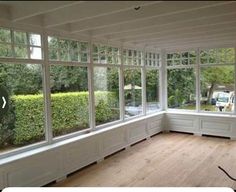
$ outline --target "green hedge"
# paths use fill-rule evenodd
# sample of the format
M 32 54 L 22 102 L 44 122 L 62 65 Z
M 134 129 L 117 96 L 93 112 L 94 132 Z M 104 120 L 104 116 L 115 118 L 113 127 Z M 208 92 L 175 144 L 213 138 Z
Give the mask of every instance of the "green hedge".
M 11 127 L 13 131 L 10 141 L 15 145 L 21 145 L 33 143 L 44 139 L 45 132 L 44 127 L 44 113 L 43 109 L 44 101 L 42 95 L 20 95 L 11 97 L 12 103 L 12 108 L 14 108 L 15 123 Z M 52 117 L 53 135 L 57 136 L 84 129 L 89 127 L 89 117 L 88 92 L 71 92 L 69 93 L 56 93 L 51 95 L 52 107 Z M 98 124 L 108 122 L 115 119 L 119 118 L 119 113 L 117 109 L 119 104 L 116 98 L 116 94 L 112 92 L 102 91 L 95 92 L 96 102 L 95 101 L 96 109 L 96 121 Z M 10 124 L 7 127 L 5 124 L 4 128 L 10 128 Z M 0 130 L 1 132 L 1 125 Z
M 14 144 L 24 144 L 28 142 L 30 143 L 34 141 L 38 141 L 42 139 L 44 134 L 44 116 L 43 105 L 44 101 L 42 95 L 20 95 L 18 96 L 14 96 L 12 97 L 14 105 L 15 111 L 15 118 L 14 139 Z
M 89 116 L 88 112 L 89 108 L 88 103 L 88 92 L 73 92 L 69 93 L 60 93 L 52 94 L 51 98 L 52 102 L 52 118 L 53 132 L 54 136 L 60 135 L 68 133 L 86 128 L 88 128 L 88 123 Z

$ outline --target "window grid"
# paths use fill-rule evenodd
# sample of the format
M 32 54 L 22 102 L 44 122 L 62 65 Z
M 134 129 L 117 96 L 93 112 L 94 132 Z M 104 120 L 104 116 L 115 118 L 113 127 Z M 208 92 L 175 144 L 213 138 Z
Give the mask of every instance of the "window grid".
M 4 28 L 0 28 L 1 37 L 0 40 L 0 47 L 4 47 L 5 48 L 1 49 L 1 53 L 0 58 L 6 58 L 33 59 L 42 60 L 42 47 L 41 43 L 37 45 L 35 45 L 29 41 L 33 39 L 33 35 L 38 36 L 38 42 L 41 42 L 41 35 L 36 33 L 27 32 L 23 32 L 18 30 L 12 30 Z M 37 53 L 35 54 L 32 53 Z
M 177 52 L 167 53 L 167 66 L 182 66 L 191 65 L 195 65 L 197 61 L 196 60 L 197 56 L 196 55 L 196 51 L 188 51 L 183 52 Z
M 211 49 L 201 49 L 200 52 L 200 64 L 203 65 L 212 64 L 210 65 L 219 64 L 234 64 L 235 58 L 235 52 L 234 48 L 215 48 Z
M 145 65 L 148 67 L 159 67 L 160 59 L 160 55 L 158 53 L 146 52 L 145 55 Z
M 120 49 L 118 48 L 106 45 L 98 44 L 93 44 L 93 63 L 96 64 L 112 64 L 119 65 L 121 64 L 121 60 L 120 57 L 121 57 L 120 53 Z
M 142 51 L 137 50 L 125 49 L 123 51 L 123 59 L 124 65 L 128 65 L 141 66 L 142 64 L 142 59 L 143 59 L 142 55 Z
M 50 36 L 48 36 L 48 41 L 49 47 L 48 45 L 49 56 L 49 60 L 52 61 L 74 62 L 84 63 L 88 63 L 89 61 L 89 54 L 88 43 L 86 42 L 80 42 L 78 41 L 61 38 Z

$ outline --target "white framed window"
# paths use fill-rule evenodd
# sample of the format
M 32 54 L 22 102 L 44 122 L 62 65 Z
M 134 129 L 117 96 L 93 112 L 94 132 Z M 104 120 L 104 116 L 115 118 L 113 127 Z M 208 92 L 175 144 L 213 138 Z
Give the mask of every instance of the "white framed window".
M 167 66 L 176 66 L 181 65 L 179 66 L 190 65 L 195 65 L 197 61 L 196 58 L 196 51 L 185 51 L 183 52 L 176 52 L 168 53 L 167 56 Z
M 43 58 L 41 40 L 41 35 L 36 33 L 26 32 L 21 31 L 17 30 L 12 30 L 4 28 L 0 28 L 0 37 L 1 35 L 0 42 L 0 57 L 5 58 L 10 58 L 27 59 L 31 59 L 42 60 Z
M 98 64 L 112 64 L 119 65 L 121 64 L 121 60 L 120 49 L 116 47 L 106 45 L 98 44 L 93 44 L 93 63 Z
M 49 60 L 52 61 L 56 61 L 71 62 L 88 63 L 89 61 L 89 52 L 88 43 L 86 42 L 81 42 L 73 40 L 61 38 L 50 36 L 48 36 L 48 42 Z

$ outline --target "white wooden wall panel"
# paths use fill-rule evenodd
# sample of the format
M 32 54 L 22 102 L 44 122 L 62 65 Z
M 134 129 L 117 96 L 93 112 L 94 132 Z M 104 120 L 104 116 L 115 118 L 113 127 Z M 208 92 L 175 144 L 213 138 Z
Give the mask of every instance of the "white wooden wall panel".
M 48 183 L 49 182 L 53 181 L 54 179 L 58 174 L 59 166 L 57 156 L 58 154 L 54 151 L 46 151 L 48 152 L 41 153 L 37 155 L 29 156 L 31 157 L 21 159 L 17 161 L 13 162 L 7 166 L 5 171 L 7 180 L 7 186 L 21 187 L 26 186 L 40 186 Z
M 63 158 L 63 165 L 64 163 L 63 169 L 64 167 L 63 174 L 65 175 L 76 170 L 81 168 L 99 159 L 99 137 L 97 134 L 96 136 L 88 137 L 68 145 L 64 146 L 63 147 L 61 151 L 61 158 Z
M 231 139 L 236 140 L 236 119 L 233 119 L 232 122 L 231 129 L 232 127 L 231 134 Z
M 161 132 L 163 128 L 162 126 L 162 122 L 163 114 L 162 116 L 148 119 L 147 122 L 147 127 L 148 135 L 150 136 L 157 133 Z
M 103 133 L 100 138 L 101 138 L 101 143 L 103 151 L 102 152 L 102 156 L 106 156 L 115 152 L 125 147 L 127 143 L 126 136 L 126 129 L 124 127 L 120 127 L 115 129 L 114 129 L 108 132 Z
M 204 135 L 222 136 L 229 137 L 232 139 L 236 139 L 236 118 L 232 115 L 228 115 L 223 116 L 222 114 L 217 115 L 217 114 L 213 116 L 212 114 L 192 114 L 182 113 L 184 114 L 170 112 L 170 113 L 167 112 L 165 121 L 166 125 L 165 130 L 170 130 L 184 132 L 188 132 L 201 135 L 206 134 Z
M 4 172 L 1 168 L 0 170 L 0 186 L 6 187 L 4 186 L 6 186 L 5 181 Z
M 146 120 L 142 120 L 144 121 L 135 122 L 134 124 L 129 125 L 128 130 L 129 145 L 130 144 L 132 144 L 141 140 L 147 137 L 148 136 L 146 128 Z
M 197 118 L 196 116 L 192 116 L 180 115 L 167 114 L 167 130 L 177 131 L 186 132 L 190 132 L 194 133 L 198 132 L 197 123 Z
M 233 121 L 232 123 L 231 119 L 213 118 L 201 118 L 200 122 L 200 126 L 201 132 L 202 134 L 206 134 L 222 136 L 226 136 L 230 137 L 232 133 L 232 127 Z

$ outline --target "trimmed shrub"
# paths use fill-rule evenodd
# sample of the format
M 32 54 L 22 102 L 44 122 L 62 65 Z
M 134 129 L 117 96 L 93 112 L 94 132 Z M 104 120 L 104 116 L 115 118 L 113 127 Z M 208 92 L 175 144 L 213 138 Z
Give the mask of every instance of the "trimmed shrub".
M 95 116 L 97 125 L 98 124 L 101 124 L 113 121 L 119 119 L 119 100 L 117 99 L 117 95 L 115 92 L 101 91 L 97 91 L 96 93 L 95 91 L 95 96 L 96 100 L 95 104 L 96 108 L 96 116 Z
M 53 135 L 55 136 L 62 135 L 84 129 L 89 127 L 89 113 L 88 92 L 71 92 L 67 93 L 56 93 L 51 95 L 52 105 L 52 121 Z M 15 119 L 13 143 L 16 145 L 21 145 L 33 143 L 44 139 L 45 132 L 44 127 L 44 115 L 43 106 L 44 104 L 43 95 L 20 95 L 11 97 L 14 103 L 15 111 Z M 119 117 L 119 113 L 113 109 L 119 105 L 116 98 L 116 94 L 112 92 L 103 91 L 95 92 L 96 100 L 96 122 L 104 123 L 110 121 Z
M 44 104 L 43 95 L 19 95 L 17 96 L 13 96 L 12 99 L 14 103 L 15 107 L 15 120 L 14 139 L 14 144 L 27 144 L 42 140 L 44 139 Z
M 89 127 L 89 116 L 88 109 L 89 111 L 88 95 L 89 97 L 88 92 L 71 92 L 67 93 L 60 93 L 52 94 L 51 98 L 52 100 L 52 119 L 53 135 L 55 136 L 62 135 L 79 130 L 81 130 Z

